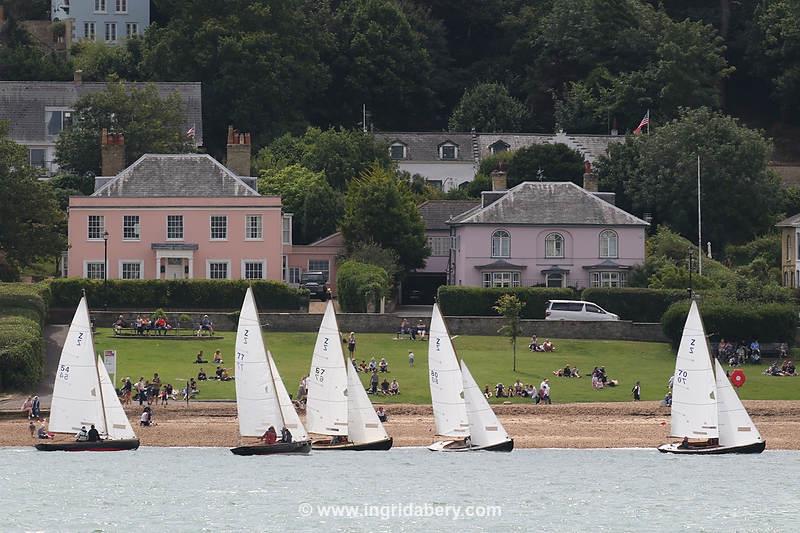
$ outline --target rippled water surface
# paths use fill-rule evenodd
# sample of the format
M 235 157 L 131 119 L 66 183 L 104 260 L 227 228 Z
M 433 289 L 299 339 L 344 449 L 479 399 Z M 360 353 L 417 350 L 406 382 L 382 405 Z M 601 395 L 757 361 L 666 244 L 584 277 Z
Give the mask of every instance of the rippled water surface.
M 135 452 L 95 453 L 41 453 L 30 449 L 0 448 L 0 531 L 319 531 L 573 531 L 717 531 L 800 531 L 800 452 L 769 452 L 756 456 L 677 457 L 650 450 L 517 450 L 510 454 L 494 453 L 445 454 L 405 448 L 382 452 L 317 452 L 309 456 L 235 457 L 225 448 L 143 448 Z

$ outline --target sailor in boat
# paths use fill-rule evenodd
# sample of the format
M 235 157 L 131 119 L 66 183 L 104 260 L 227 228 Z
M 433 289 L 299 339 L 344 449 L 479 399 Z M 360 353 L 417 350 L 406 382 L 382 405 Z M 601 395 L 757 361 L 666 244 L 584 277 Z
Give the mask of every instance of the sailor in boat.
M 678 447 L 679 448 L 683 449 L 687 449 L 690 447 L 688 437 L 684 437 L 681 443 Z
M 280 441 L 284 443 L 291 443 L 293 439 L 292 435 L 290 431 L 287 427 L 283 427 L 281 433 L 281 439 Z
M 79 442 L 84 442 L 89 440 L 88 434 L 85 426 L 82 426 L 78 433 L 76 435 L 76 441 Z
M 261 438 L 267 445 L 274 445 L 277 441 L 277 434 L 275 428 L 272 426 L 270 426 Z
M 90 430 L 88 431 L 87 440 L 90 442 L 98 442 L 102 440 L 99 433 L 94 424 L 92 424 Z

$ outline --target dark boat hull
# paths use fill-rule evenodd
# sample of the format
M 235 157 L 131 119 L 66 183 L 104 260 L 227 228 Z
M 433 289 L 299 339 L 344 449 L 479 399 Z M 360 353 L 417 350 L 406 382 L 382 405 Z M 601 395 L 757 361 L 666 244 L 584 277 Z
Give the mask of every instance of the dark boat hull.
M 513 451 L 514 443 L 513 439 L 508 439 L 508 440 L 492 445 L 483 447 L 475 446 L 467 446 L 464 440 L 437 441 L 427 448 L 432 451 L 447 452 L 459 452 L 482 451 L 509 452 Z
M 329 444 L 330 440 L 320 440 L 312 442 L 312 450 L 339 450 L 362 451 L 386 451 L 392 448 L 393 440 L 390 436 L 390 438 L 374 442 L 357 444 L 349 442 L 333 445 Z
M 35 448 L 40 451 L 67 451 L 71 452 L 84 451 L 92 451 L 96 452 L 103 451 L 125 451 L 138 449 L 140 442 L 138 439 L 121 439 L 119 440 L 106 440 L 95 442 L 84 441 L 80 442 L 43 442 L 35 445 Z
M 308 454 L 311 450 L 311 441 L 299 441 L 301 442 L 283 443 L 277 443 L 270 445 L 262 445 L 242 446 L 234 448 L 230 450 L 234 455 L 246 456 L 261 455 L 290 454 Z
M 671 453 L 681 455 L 708 455 L 731 454 L 758 454 L 764 452 L 766 445 L 766 441 L 763 441 L 741 446 L 715 446 L 701 447 L 679 448 L 677 444 L 665 444 L 657 448 L 661 453 Z

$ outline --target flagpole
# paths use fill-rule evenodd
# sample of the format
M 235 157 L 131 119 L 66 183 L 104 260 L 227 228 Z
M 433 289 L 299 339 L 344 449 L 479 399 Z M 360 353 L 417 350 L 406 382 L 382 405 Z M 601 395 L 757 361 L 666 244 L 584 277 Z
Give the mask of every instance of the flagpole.
M 647 126 L 647 133 L 649 136 L 650 130 L 650 111 L 648 108 L 647 113 L 647 119 L 648 117 Z
M 698 274 L 702 276 L 702 230 L 701 207 L 701 164 L 700 157 L 698 154 L 697 159 L 697 187 L 698 221 Z

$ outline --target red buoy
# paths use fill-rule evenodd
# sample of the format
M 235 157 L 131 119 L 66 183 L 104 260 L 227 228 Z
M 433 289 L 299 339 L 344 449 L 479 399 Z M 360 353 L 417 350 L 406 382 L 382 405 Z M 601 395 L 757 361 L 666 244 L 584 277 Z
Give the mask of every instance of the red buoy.
M 746 375 L 742 369 L 734 369 L 730 374 L 729 378 L 731 382 L 735 387 L 739 388 L 744 385 L 746 379 Z

